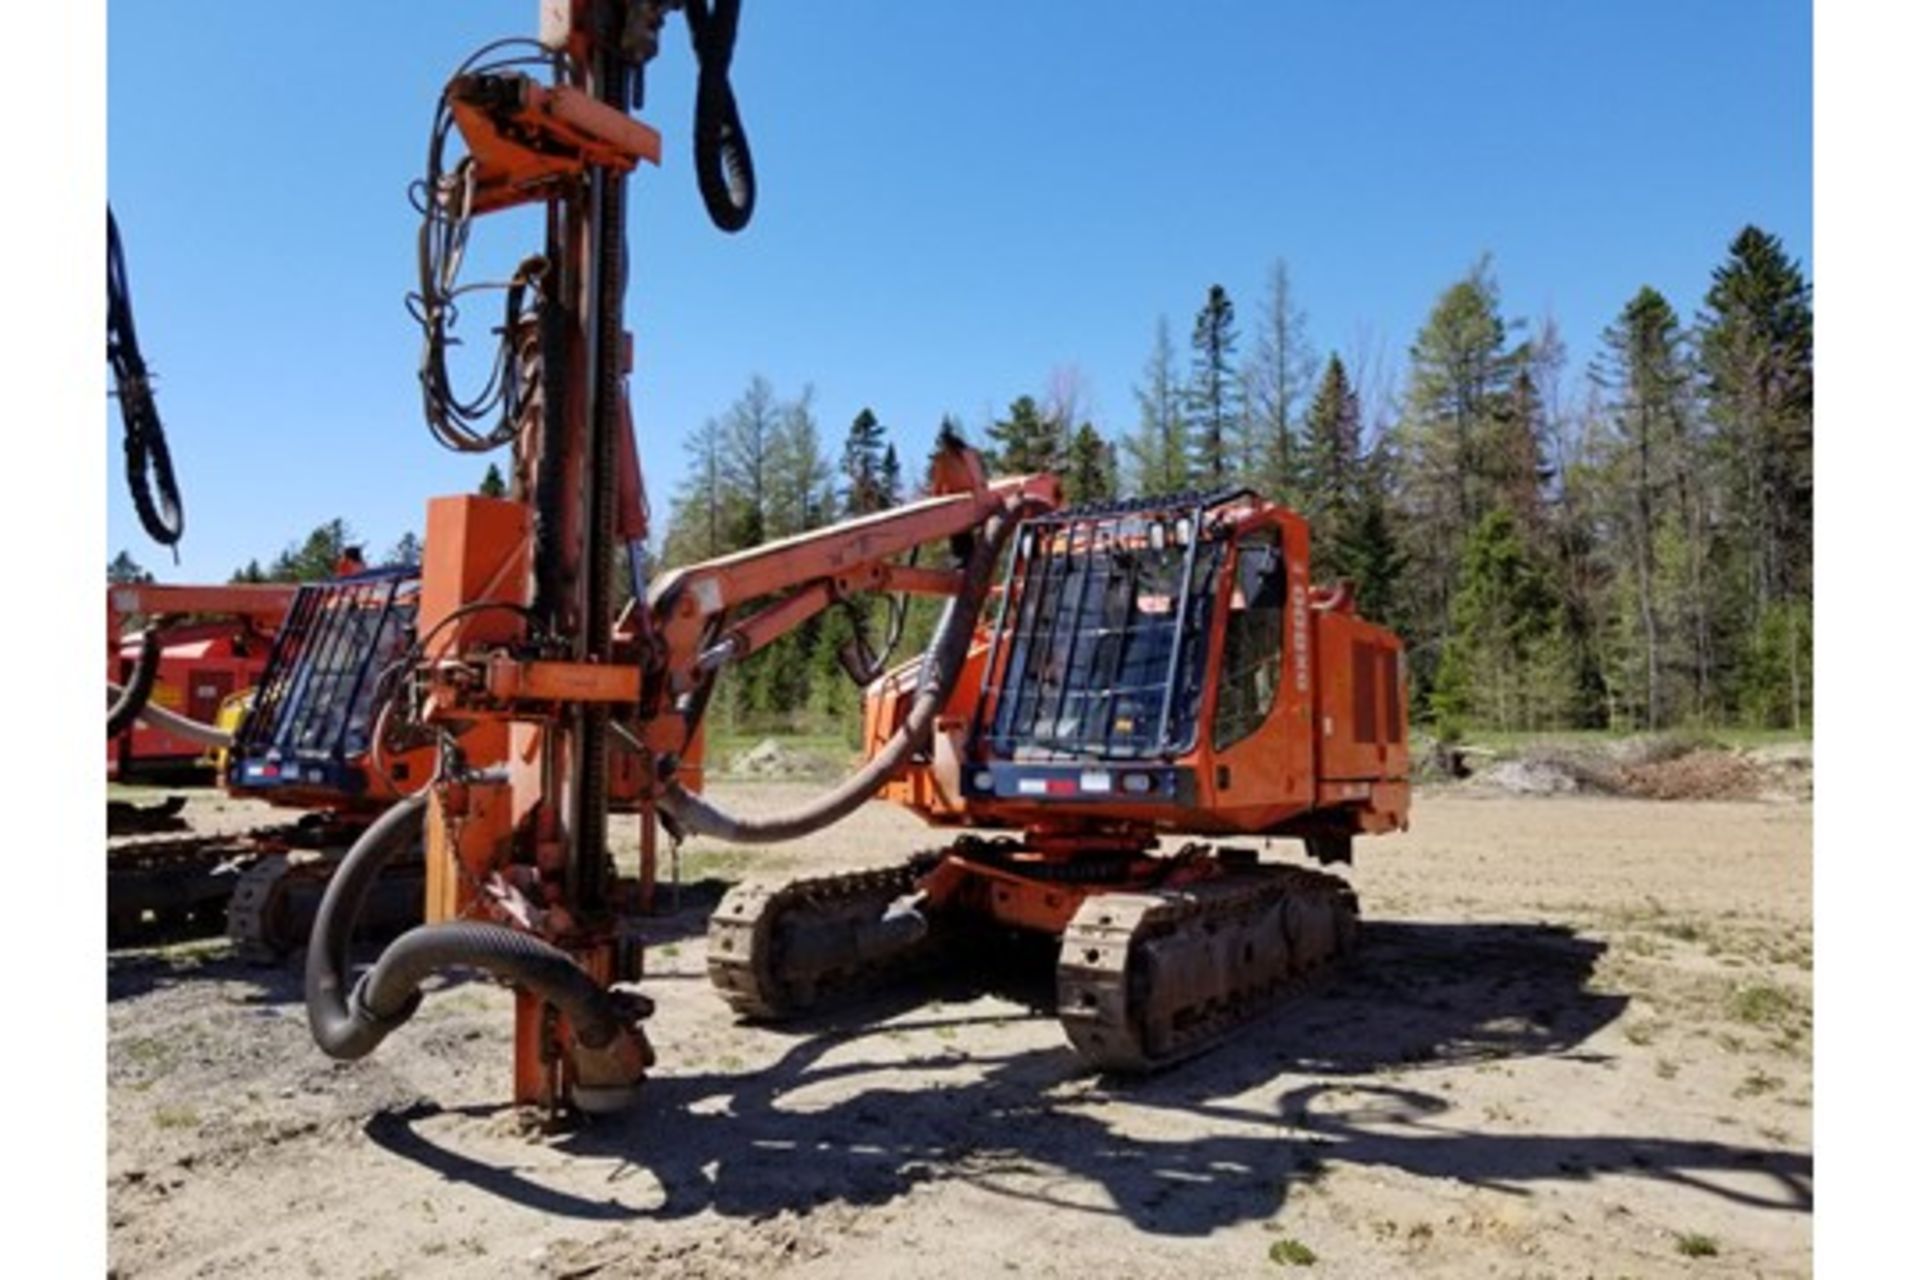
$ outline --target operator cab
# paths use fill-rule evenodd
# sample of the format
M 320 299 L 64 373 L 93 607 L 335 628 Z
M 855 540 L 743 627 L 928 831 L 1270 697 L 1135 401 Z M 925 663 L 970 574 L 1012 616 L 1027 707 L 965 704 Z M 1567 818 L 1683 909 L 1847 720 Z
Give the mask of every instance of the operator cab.
M 1016 542 L 982 672 L 978 724 L 961 790 L 970 801 L 991 804 L 1080 801 L 1150 807 L 1130 815 L 1137 820 L 1170 822 L 1208 806 L 1218 775 L 1207 772 L 1206 760 L 1252 736 L 1274 712 L 1286 662 L 1282 645 L 1289 594 L 1281 511 L 1242 488 L 1068 510 L 1027 521 Z
M 937 825 L 1009 828 L 1114 841 L 1157 833 L 1298 835 L 1325 841 L 1404 825 L 1406 806 L 1405 670 L 1397 637 L 1356 614 L 1351 589 L 1310 584 L 1308 524 L 1299 514 L 1241 488 L 1072 509 L 1027 519 L 1015 535 L 992 624 L 982 629 L 928 748 L 884 792 Z M 921 672 L 918 662 L 902 665 L 868 690 L 866 736 L 869 753 L 898 729 Z

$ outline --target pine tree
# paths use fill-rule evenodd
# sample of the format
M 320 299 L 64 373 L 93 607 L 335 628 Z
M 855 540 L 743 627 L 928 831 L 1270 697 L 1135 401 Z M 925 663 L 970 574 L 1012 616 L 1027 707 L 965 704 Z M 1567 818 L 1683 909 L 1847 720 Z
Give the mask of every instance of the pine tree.
M 1433 662 L 1447 631 L 1466 538 L 1492 504 L 1484 454 L 1509 385 L 1511 361 L 1505 347 L 1506 331 L 1488 261 L 1483 258 L 1436 301 L 1410 352 L 1410 373 L 1404 414 L 1397 428 L 1403 480 L 1400 498 L 1409 524 L 1421 532 L 1408 546 L 1414 557 L 1410 581 L 1408 649 L 1416 683 L 1425 686 L 1434 678 Z
M 477 491 L 479 495 L 491 498 L 503 498 L 508 496 L 508 486 L 496 463 L 489 464 Z
M 1325 537 L 1316 530 L 1315 577 L 1322 581 L 1344 578 L 1354 582 L 1357 607 L 1369 618 L 1393 629 L 1402 629 L 1406 613 L 1401 583 L 1410 560 L 1395 530 L 1389 504 L 1389 460 L 1382 444 L 1357 465 L 1352 512 Z
M 1673 721 L 1680 690 L 1669 688 L 1674 657 L 1668 651 L 1681 627 L 1682 592 L 1671 564 L 1687 555 L 1692 542 L 1677 492 L 1690 469 L 1687 393 L 1688 381 L 1677 317 L 1661 293 L 1643 286 L 1603 335 L 1603 356 L 1594 377 L 1612 395 L 1607 407 L 1610 432 L 1602 444 L 1618 537 L 1618 607 L 1624 612 L 1615 632 L 1622 674 L 1633 691 L 1632 704 L 1648 728 L 1659 728 Z M 1701 667 L 1695 662 L 1695 713 L 1699 710 Z
M 1609 678 L 1606 638 L 1611 572 L 1603 528 L 1610 499 L 1601 449 L 1605 412 L 1596 386 L 1585 411 L 1578 418 L 1578 431 L 1569 439 L 1555 444 L 1557 484 L 1548 507 L 1555 592 L 1560 600 L 1572 674 L 1569 721 L 1573 728 L 1604 729 L 1618 720 Z
M 236 570 L 228 581 L 234 584 L 255 584 L 269 582 L 268 575 L 256 559 L 250 559 L 246 565 Z
M 418 568 L 422 560 L 422 544 L 418 536 L 409 530 L 403 533 L 393 546 L 388 550 L 383 558 L 383 564 L 411 568 Z
M 730 547 L 754 546 L 768 539 L 772 449 L 782 414 L 772 387 L 765 378 L 756 374 L 723 419 L 720 465 L 725 484 L 735 499 L 727 539 Z
M 1477 523 L 1464 548 L 1461 585 L 1453 600 L 1452 624 L 1442 653 L 1433 696 L 1434 709 L 1444 723 L 1489 722 L 1503 730 L 1536 729 L 1557 720 L 1564 708 L 1563 646 L 1557 631 L 1557 608 L 1548 577 L 1528 547 L 1514 515 L 1502 507 L 1494 507 Z
M 1063 490 L 1066 503 L 1071 506 L 1087 505 L 1107 501 L 1116 496 L 1112 449 L 1091 423 L 1083 423 L 1073 435 L 1063 479 Z
M 1350 519 L 1357 494 L 1357 463 L 1360 446 L 1360 408 L 1358 396 L 1347 376 L 1345 365 L 1337 354 L 1329 357 L 1304 423 L 1305 431 L 1296 465 L 1296 505 L 1309 519 L 1317 536 L 1337 539 L 1343 525 Z
M 1184 392 L 1174 370 L 1174 356 L 1168 323 L 1163 315 L 1157 320 L 1154 345 L 1143 374 L 1143 382 L 1133 390 L 1140 414 L 1135 432 L 1124 439 L 1123 446 L 1128 457 L 1131 489 L 1138 495 L 1172 494 L 1192 488 L 1193 481 L 1189 432 L 1184 413 Z
M 1317 360 L 1306 334 L 1306 314 L 1294 301 L 1286 261 L 1276 259 L 1269 271 L 1266 296 L 1253 354 L 1247 365 L 1240 445 L 1240 473 L 1272 500 L 1293 504 L 1299 500 L 1302 460 L 1299 456 L 1300 417 L 1315 384 Z
M 1737 675 L 1737 706 L 1741 718 L 1752 725 L 1801 728 L 1811 699 L 1813 624 L 1811 599 L 1772 602 L 1763 612 L 1741 657 Z
M 1475 525 L 1490 503 L 1483 451 L 1509 385 L 1511 362 L 1505 347 L 1506 332 L 1488 259 L 1482 257 L 1464 279 L 1449 287 L 1437 302 L 1412 347 L 1407 417 L 1409 459 L 1421 487 L 1434 491 L 1424 498 L 1432 516 L 1445 521 L 1444 540 L 1456 541 Z
M 661 558 L 668 567 L 678 567 L 711 559 L 732 549 L 728 539 L 729 512 L 733 504 L 722 465 L 723 437 L 719 422 L 710 418 L 684 443 L 688 468 L 673 501 Z
M 830 523 L 836 510 L 831 469 L 821 449 L 818 430 L 811 407 L 812 390 L 808 388 L 796 401 L 780 406 L 768 447 L 765 529 L 768 537 L 782 538 Z
M 886 439 L 885 429 L 870 408 L 862 408 L 850 424 L 841 455 L 840 469 L 843 479 L 842 506 L 849 515 L 862 515 L 885 509 L 898 501 L 897 494 L 888 489 L 886 471 L 888 457 L 897 473 L 898 461 Z
M 1033 396 L 1022 395 L 1012 403 L 1006 418 L 992 422 L 986 431 L 991 444 L 983 451 L 989 470 L 996 475 L 1014 475 L 1038 473 L 1058 473 L 1066 456 L 1066 443 L 1060 426 L 1043 414 Z
M 1516 516 L 1526 536 L 1537 545 L 1544 537 L 1546 488 L 1554 473 L 1546 458 L 1547 413 L 1535 375 L 1535 360 L 1532 345 L 1524 342 L 1512 353 L 1512 378 L 1507 393 L 1496 403 L 1483 466 L 1490 489 L 1490 501 L 1506 508 Z
M 1202 484 L 1211 488 L 1223 487 L 1240 475 L 1232 446 L 1242 418 L 1241 386 L 1233 359 L 1237 342 L 1233 305 L 1224 287 L 1215 283 L 1209 289 L 1206 302 L 1196 317 L 1192 339 L 1192 369 L 1187 388 L 1187 410 L 1195 430 L 1193 468 Z
M 1051 426 L 1060 446 L 1062 466 L 1071 450 L 1076 424 L 1087 422 L 1091 415 L 1091 398 L 1084 378 L 1077 366 L 1069 364 L 1055 367 L 1049 371 L 1046 390 L 1041 406 L 1041 413 Z
M 133 584 L 150 583 L 154 581 L 153 575 L 138 563 L 127 550 L 121 549 L 107 567 L 106 579 L 109 584 Z
M 890 442 L 885 449 L 880 470 L 880 495 L 885 506 L 889 508 L 900 504 L 905 496 L 901 466 L 895 446 Z
M 1754 691 L 1755 672 L 1766 666 L 1779 672 L 1787 689 L 1774 703 L 1786 708 L 1778 723 L 1802 726 L 1811 707 L 1811 668 L 1798 662 L 1812 643 L 1793 634 L 1801 616 L 1810 616 L 1812 583 L 1813 453 L 1813 322 L 1810 285 L 1777 237 L 1748 225 L 1733 239 L 1727 260 L 1715 270 L 1701 321 L 1700 343 L 1707 410 L 1715 426 L 1718 467 L 1736 535 L 1736 562 L 1728 567 L 1744 584 L 1736 623 L 1743 640 L 1739 700 L 1749 709 L 1770 703 Z M 1767 629 L 1789 633 L 1786 643 L 1774 644 Z M 1784 656 L 1779 664 L 1761 656 L 1761 647 Z

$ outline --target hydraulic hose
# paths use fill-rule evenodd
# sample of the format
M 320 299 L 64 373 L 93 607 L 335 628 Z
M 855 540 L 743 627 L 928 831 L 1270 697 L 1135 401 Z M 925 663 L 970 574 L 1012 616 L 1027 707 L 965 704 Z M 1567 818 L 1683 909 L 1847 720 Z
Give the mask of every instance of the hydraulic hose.
M 148 705 L 137 709 L 130 718 L 201 746 L 218 749 L 231 749 L 234 736 L 226 731 L 160 707 Z M 133 690 L 108 681 L 107 692 L 123 702 Z M 115 733 L 110 724 L 109 737 Z
M 426 789 L 394 804 L 362 834 L 327 885 L 314 925 L 306 963 L 304 987 L 310 1029 L 317 1046 L 336 1059 L 355 1059 L 365 1056 L 418 1009 L 424 979 L 450 967 L 480 969 L 524 988 L 557 1006 L 569 1019 L 576 1041 L 591 1050 L 610 1044 L 621 1025 L 612 997 L 564 952 L 528 934 L 499 925 L 457 922 L 417 926 L 392 943 L 349 990 L 347 983 L 347 952 L 354 924 L 382 870 L 419 836 L 429 795 Z
M 836 787 L 797 809 L 766 817 L 746 818 L 725 812 L 674 782 L 661 797 L 661 809 L 682 828 L 694 833 L 743 844 L 773 843 L 798 838 L 841 820 L 878 791 L 910 756 L 926 746 L 936 718 L 950 698 L 971 647 L 975 624 L 988 592 L 999 555 L 1017 522 L 1011 515 L 995 516 L 979 537 L 965 567 L 962 588 L 948 601 L 920 669 L 915 698 L 901 726 L 877 753 Z
M 108 208 L 108 263 L 107 348 L 121 407 L 128 484 L 138 517 L 149 535 L 164 546 L 176 546 L 184 530 L 183 505 L 164 431 L 153 395 L 149 372 L 140 351 L 135 328 L 128 280 L 117 224 Z
M 123 690 L 109 683 L 109 689 L 117 692 L 117 700 L 109 709 L 107 719 L 107 738 L 113 738 L 124 732 L 145 710 L 157 676 L 162 652 L 159 628 L 155 626 L 144 630 L 141 635 L 141 648 L 128 684 Z
M 723 231 L 737 232 L 749 224 L 754 208 L 757 191 L 750 149 L 728 75 L 737 31 L 740 2 L 735 0 L 695 0 L 687 0 L 686 15 L 698 66 L 696 93 L 694 155 L 698 185 L 711 220 Z

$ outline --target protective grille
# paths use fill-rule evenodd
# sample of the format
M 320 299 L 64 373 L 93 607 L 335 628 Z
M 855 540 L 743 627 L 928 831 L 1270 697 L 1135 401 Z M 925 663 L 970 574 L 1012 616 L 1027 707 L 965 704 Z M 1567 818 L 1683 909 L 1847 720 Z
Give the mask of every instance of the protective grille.
M 1000 759 L 1126 758 L 1180 754 L 1192 747 L 1205 674 L 1206 642 L 1225 543 L 1204 529 L 1208 495 L 1184 510 L 1138 508 L 1064 513 L 1029 523 L 1022 531 L 1010 563 L 988 662 L 983 707 L 990 707 L 989 751 Z
M 410 642 L 417 605 L 418 577 L 413 571 L 378 571 L 348 579 L 302 587 L 276 639 L 252 709 L 240 729 L 235 753 L 243 757 L 338 762 L 368 748 L 374 683 L 384 667 L 401 656 Z

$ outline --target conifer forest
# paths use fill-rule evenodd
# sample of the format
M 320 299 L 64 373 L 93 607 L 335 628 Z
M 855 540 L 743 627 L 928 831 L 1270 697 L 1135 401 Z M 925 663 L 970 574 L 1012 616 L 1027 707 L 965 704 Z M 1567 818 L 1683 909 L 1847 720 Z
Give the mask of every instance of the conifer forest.
M 1203 290 L 1190 329 L 1161 317 L 1131 391 L 1132 420 L 1092 422 L 1071 369 L 981 424 L 946 422 L 984 450 L 995 473 L 1055 471 L 1071 503 L 1247 485 L 1308 516 L 1316 581 L 1352 580 L 1362 609 L 1406 637 L 1415 716 L 1433 731 L 1652 730 L 1730 726 L 1809 729 L 1812 701 L 1813 330 L 1810 282 L 1776 237 L 1749 226 L 1735 236 L 1705 283 L 1704 306 L 1690 318 L 1652 287 L 1626 295 L 1589 368 L 1572 369 L 1556 322 L 1506 314 L 1491 262 L 1483 258 L 1435 298 L 1395 375 L 1383 380 L 1367 352 L 1316 351 L 1283 262 L 1274 263 L 1252 308 L 1242 310 L 1218 283 Z M 756 377 L 731 406 L 693 431 L 659 555 L 669 567 L 907 500 L 925 469 L 921 457 L 903 458 L 878 407 L 864 409 L 831 440 L 804 392 L 788 399 Z M 885 630 L 887 605 L 832 613 L 743 671 L 722 713 L 738 729 L 829 729 L 847 725 L 855 698 L 834 656 L 851 634 Z M 931 623 L 931 609 L 914 608 L 904 654 Z

